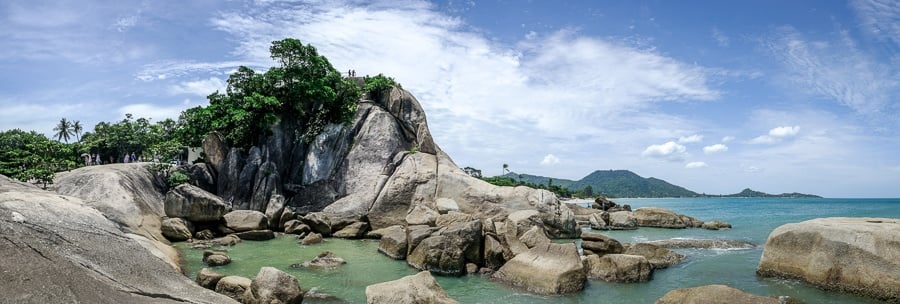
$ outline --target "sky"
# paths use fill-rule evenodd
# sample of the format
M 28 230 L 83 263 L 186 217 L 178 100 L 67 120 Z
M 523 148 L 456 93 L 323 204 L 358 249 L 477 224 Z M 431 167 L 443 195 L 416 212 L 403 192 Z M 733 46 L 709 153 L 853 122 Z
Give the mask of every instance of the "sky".
M 414 94 L 425 109 L 434 140 L 460 165 L 481 169 L 485 175 L 499 175 L 505 162 L 513 172 L 579 180 L 595 170 L 626 169 L 645 177 L 657 177 L 700 193 L 729 194 L 748 188 L 771 193 L 800 192 L 833 197 L 900 197 L 900 2 L 892 0 L 815 1 L 383 1 L 12 1 L 0 1 L 0 131 L 16 128 L 50 134 L 60 118 L 80 121 L 89 132 L 98 121 L 119 121 L 128 113 L 156 121 L 177 116 L 184 109 L 207 104 L 206 95 L 224 88 L 228 75 L 242 65 L 262 71 L 275 64 L 267 50 L 272 41 L 292 37 L 313 45 L 340 71 L 356 70 L 358 75 L 388 74 Z

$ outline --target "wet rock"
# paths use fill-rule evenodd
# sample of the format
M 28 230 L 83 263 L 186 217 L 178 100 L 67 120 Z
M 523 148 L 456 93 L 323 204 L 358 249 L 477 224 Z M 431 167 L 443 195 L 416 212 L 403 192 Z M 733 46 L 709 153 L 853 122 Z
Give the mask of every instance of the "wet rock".
M 731 224 L 724 222 L 716 220 L 714 221 L 705 222 L 701 225 L 703 229 L 712 230 L 729 229 L 732 228 Z
M 210 240 L 214 238 L 215 236 L 212 231 L 208 229 L 204 229 L 195 233 L 194 238 L 200 240 Z
M 346 260 L 336 255 L 332 252 L 328 251 L 324 251 L 312 260 L 304 262 L 301 264 L 294 264 L 289 267 L 298 268 L 327 269 L 334 269 L 339 267 L 344 264 L 346 264 Z
M 210 243 L 221 246 L 232 246 L 236 244 L 241 242 L 241 240 L 238 236 L 232 235 L 228 235 L 223 237 L 214 239 L 210 241 Z
M 614 254 L 622 253 L 624 249 L 623 245 L 618 241 L 600 233 L 588 232 L 583 232 L 581 236 L 582 238 L 582 248 L 590 251 L 597 255 Z
M 723 285 L 708 285 L 696 287 L 671 290 L 655 302 L 655 304 L 783 304 L 785 303 L 776 298 L 753 295 L 734 288 Z
M 670 249 L 694 248 L 701 249 L 752 249 L 758 246 L 748 241 L 739 240 L 709 239 L 672 238 L 674 239 L 650 241 L 645 243 L 647 243 Z
M 334 237 L 343 238 L 350 238 L 355 239 L 363 237 L 369 229 L 369 224 L 366 222 L 355 222 L 347 226 L 338 231 L 333 234 Z
M 588 278 L 593 279 L 597 279 L 609 282 L 644 282 L 649 281 L 652 270 L 651 266 L 648 260 L 643 256 L 620 254 L 607 254 L 602 256 L 592 255 L 587 256 L 584 260 L 584 265 Z
M 407 230 L 401 226 L 393 226 L 384 229 L 386 230 L 380 240 L 378 251 L 394 259 L 401 260 L 406 258 L 408 250 Z
M 315 232 L 326 236 L 331 234 L 332 229 L 329 218 L 325 214 L 317 212 L 314 212 L 300 218 L 299 219 L 302 223 L 307 225 Z
M 309 233 L 308 235 L 304 237 L 304 239 L 299 242 L 303 245 L 312 245 L 319 244 L 323 242 L 323 238 L 321 234 L 317 233 Z
M 221 198 L 198 187 L 188 184 L 182 184 L 169 191 L 165 196 L 164 207 L 166 216 L 173 218 L 179 217 L 184 218 L 192 222 L 218 221 L 227 211 L 228 207 Z
M 447 304 L 459 303 L 449 296 L 431 275 L 428 271 L 422 271 L 415 275 L 407 276 L 397 280 L 370 285 L 366 287 L 366 302 L 372 304 L 420 303 Z
M 285 233 L 290 234 L 294 234 L 301 235 L 299 234 L 309 233 L 312 229 L 307 225 L 303 224 L 300 220 L 291 220 L 287 221 L 283 227 Z
M 227 276 L 220 279 L 216 285 L 215 292 L 222 294 L 231 298 L 237 301 L 241 301 L 244 293 L 248 288 L 249 290 L 252 280 L 244 277 L 236 276 Z
M 646 227 L 673 228 L 685 228 L 689 226 L 682 220 L 681 216 L 670 210 L 661 208 L 651 207 L 642 207 L 634 211 L 633 214 L 637 222 L 637 226 Z
M 273 239 L 276 236 L 272 230 L 252 230 L 248 231 L 238 232 L 233 234 L 242 240 L 257 241 L 264 241 Z
M 622 253 L 630 255 L 638 255 L 646 258 L 654 269 L 660 269 L 669 267 L 679 263 L 684 259 L 684 255 L 672 251 L 656 245 L 645 243 L 638 243 L 627 246 L 626 250 Z

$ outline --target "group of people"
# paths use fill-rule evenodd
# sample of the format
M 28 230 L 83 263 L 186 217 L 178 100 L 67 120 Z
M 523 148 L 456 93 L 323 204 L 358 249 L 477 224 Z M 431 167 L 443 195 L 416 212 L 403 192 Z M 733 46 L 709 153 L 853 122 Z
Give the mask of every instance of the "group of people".
M 356 74 L 355 70 L 351 70 L 353 69 L 349 70 L 348 71 L 348 77 L 355 77 L 356 75 Z
M 139 158 L 133 151 L 130 155 L 126 153 L 123 158 L 124 162 L 123 160 L 124 163 L 137 162 L 141 162 L 143 161 L 140 156 Z
M 85 162 L 85 166 L 95 165 L 99 165 L 104 164 L 99 154 L 83 154 L 82 156 Z M 137 156 L 135 152 L 132 152 L 130 155 L 126 153 L 120 160 L 124 163 L 140 162 L 144 161 L 141 156 Z M 111 155 L 108 163 L 113 163 L 117 161 Z
M 92 165 L 100 165 L 103 163 L 101 159 L 99 154 L 85 154 L 81 156 L 83 156 L 85 163 L 85 165 L 89 166 Z

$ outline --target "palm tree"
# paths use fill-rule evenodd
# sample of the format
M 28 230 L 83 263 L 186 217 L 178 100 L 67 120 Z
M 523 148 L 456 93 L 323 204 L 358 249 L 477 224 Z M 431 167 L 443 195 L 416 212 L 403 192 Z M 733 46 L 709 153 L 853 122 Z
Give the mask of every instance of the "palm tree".
M 69 139 L 73 134 L 72 127 L 72 123 L 65 118 L 61 118 L 59 124 L 52 130 L 57 131 L 56 136 L 58 141 L 65 140 L 67 144 Z
M 74 121 L 74 123 L 72 123 L 72 130 L 76 136 L 77 141 L 80 141 L 80 137 L 81 133 L 83 130 L 83 128 L 79 121 Z
M 509 167 L 508 164 L 504 163 L 502 167 L 503 168 L 501 174 L 501 176 L 504 175 L 508 172 L 509 172 L 508 167 Z

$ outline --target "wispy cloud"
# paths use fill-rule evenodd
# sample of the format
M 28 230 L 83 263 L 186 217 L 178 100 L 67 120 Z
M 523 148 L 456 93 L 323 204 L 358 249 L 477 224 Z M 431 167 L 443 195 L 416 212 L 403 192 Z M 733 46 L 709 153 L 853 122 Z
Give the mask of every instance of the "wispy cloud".
M 728 147 L 726 145 L 722 144 L 713 144 L 715 145 L 705 146 L 703 149 L 704 153 L 707 154 L 713 154 L 728 151 Z
M 679 137 L 678 142 L 679 143 L 683 144 L 690 143 L 697 143 L 702 141 L 703 140 L 703 136 L 701 135 L 695 134 L 693 135 L 687 136 L 683 136 Z
M 772 144 L 777 143 L 783 140 L 783 139 L 795 136 L 800 132 L 800 126 L 783 126 L 781 127 L 777 127 L 769 130 L 768 134 L 759 136 L 749 141 L 748 143 L 753 144 Z
M 685 165 L 685 168 L 689 169 L 693 169 L 700 168 L 708 167 L 707 163 L 703 162 L 690 162 Z
M 900 46 L 900 2 L 892 0 L 854 0 L 849 3 L 856 14 L 865 32 L 881 40 L 885 40 L 892 41 L 895 46 Z
M 720 47 L 725 47 L 729 46 L 729 42 L 730 40 L 728 36 L 722 31 L 718 28 L 717 27 L 712 29 L 712 36 Z
M 172 94 L 187 94 L 201 96 L 205 97 L 216 91 L 224 92 L 226 84 L 222 79 L 215 77 L 209 77 L 211 78 L 200 80 L 182 82 L 169 88 L 169 92 Z

